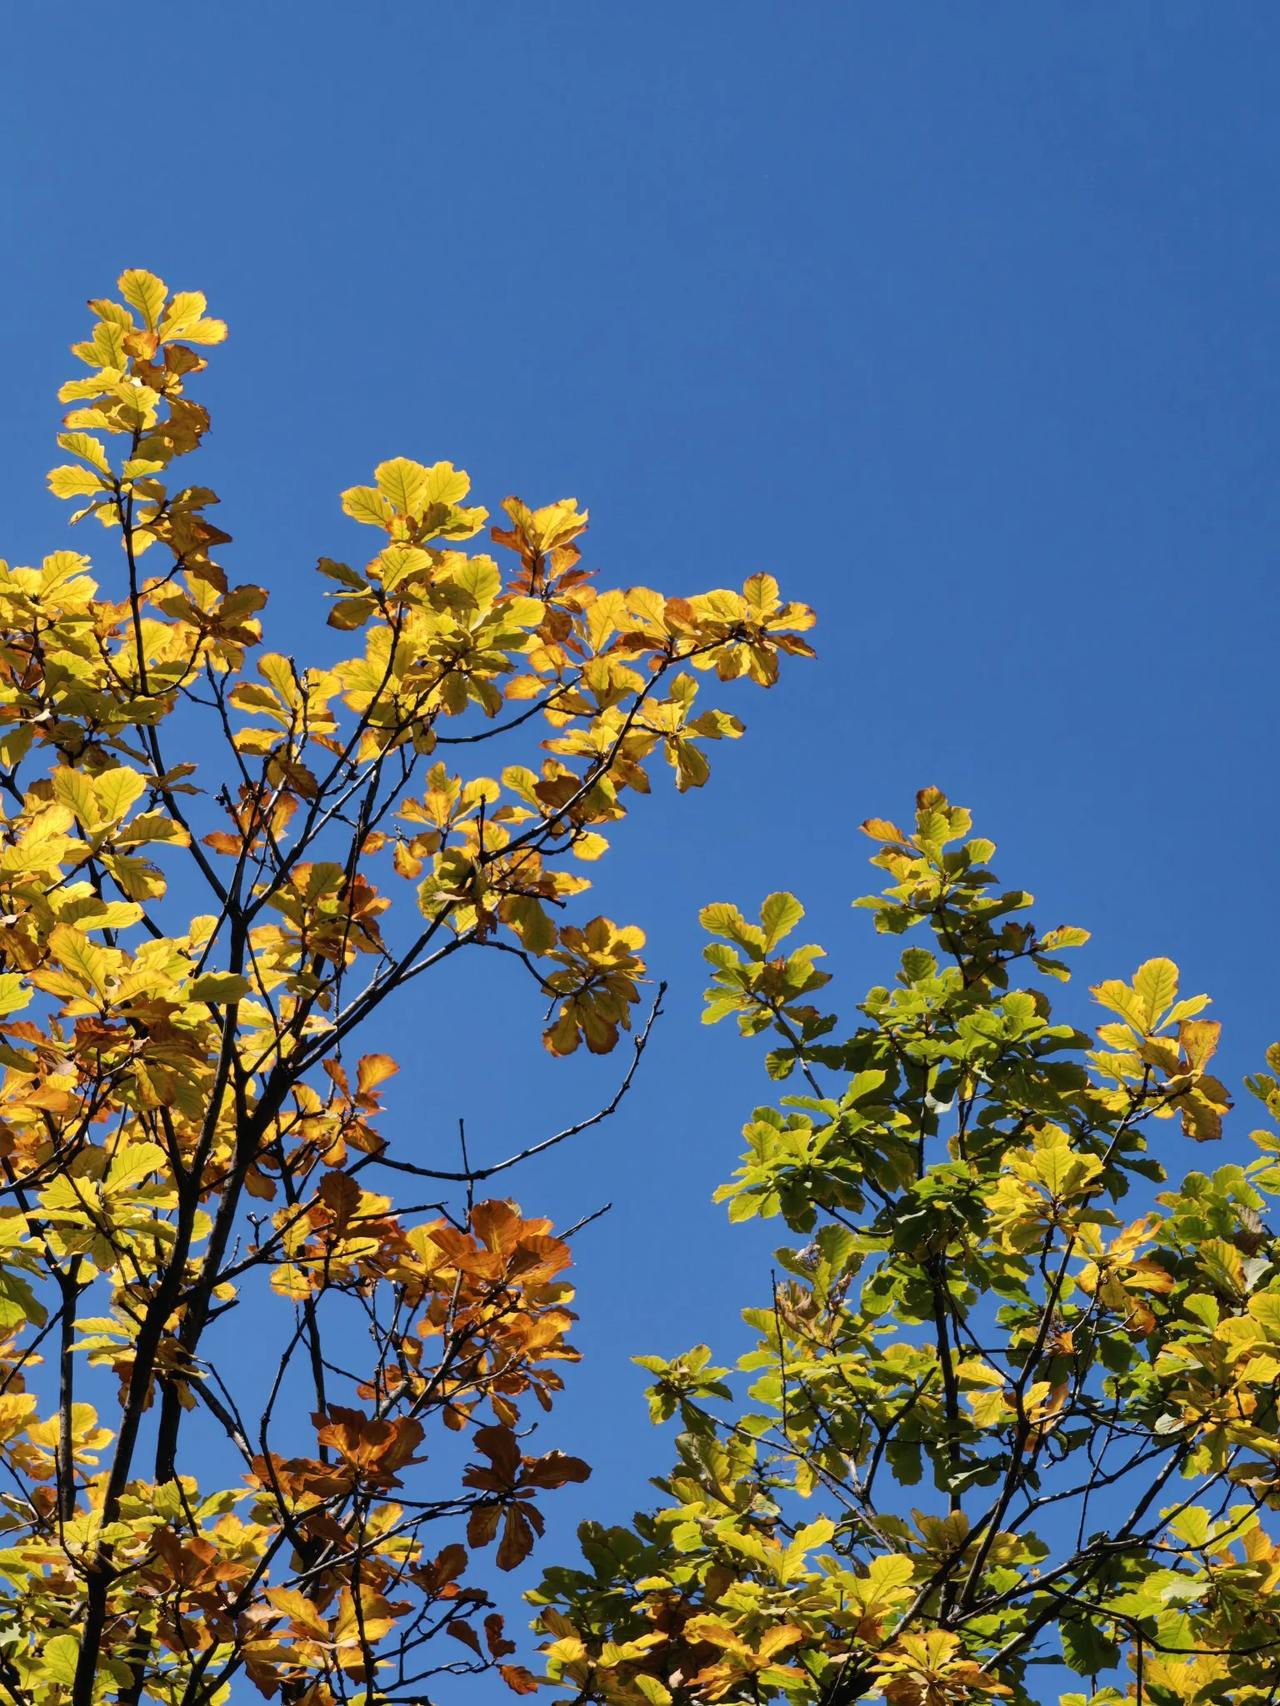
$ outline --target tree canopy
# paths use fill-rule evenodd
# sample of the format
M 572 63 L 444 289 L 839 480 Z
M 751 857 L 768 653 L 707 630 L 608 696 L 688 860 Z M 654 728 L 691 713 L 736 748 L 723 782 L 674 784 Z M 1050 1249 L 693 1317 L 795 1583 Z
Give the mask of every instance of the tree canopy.
M 644 1355 L 652 1418 L 682 1429 L 659 1505 L 627 1526 L 584 1525 L 582 1565 L 550 1567 L 535 1597 L 546 1677 L 534 1675 L 494 1603 L 492 1574 L 522 1564 L 544 1530 L 543 1497 L 590 1472 L 541 1433 L 572 1349 L 571 1236 L 488 1185 L 611 1115 L 633 1084 L 662 996 L 644 1002 L 644 933 L 588 910 L 589 871 L 664 766 L 680 794 L 708 780 L 707 746 L 743 733 L 736 713 L 701 701 L 702 685 L 774 684 L 782 655 L 808 656 L 812 613 L 761 572 L 740 587 L 683 595 L 601 586 L 580 555 L 588 516 L 571 498 L 537 508 L 510 497 L 484 551 L 470 547 L 489 519 L 452 463 L 391 459 L 341 496 L 346 516 L 373 529 L 366 563 L 322 557 L 313 661 L 266 647 L 268 588 L 227 581 L 214 491 L 177 473 L 210 428 L 191 386 L 226 333 L 202 298 L 135 269 L 91 309 L 49 487 L 106 532 L 112 565 L 105 589 L 77 550 L 0 571 L 0 1706 L 220 1706 L 252 1689 L 287 1706 L 411 1706 L 473 1674 L 579 1706 L 854 1706 L 1280 1704 L 1280 1553 L 1267 1519 L 1280 1497 L 1280 1248 L 1266 1218 L 1280 1187 L 1280 1139 L 1268 1128 L 1236 1140 L 1245 1158 L 1202 1172 L 1179 1159 L 1223 1137 L 1233 1100 L 1212 1070 L 1221 1028 L 1164 957 L 1091 990 L 1104 1018 L 1087 1032 L 1052 1008 L 1084 929 L 1029 923 L 1030 895 L 1000 888 L 967 812 L 926 788 L 910 828 L 866 822 L 887 887 L 861 900 L 882 936 L 918 936 L 848 1024 L 823 1006 L 823 950 L 793 943 L 805 908 L 775 892 L 752 920 L 728 902 L 707 906 L 708 1019 L 769 1040 L 767 1071 L 789 1090 L 750 1117 L 742 1166 L 720 1193 L 732 1221 L 781 1220 L 793 1238 L 744 1314 L 755 1345 L 731 1370 L 702 1345 L 671 1359 Z M 396 1062 L 377 1045 L 390 1006 L 462 953 L 532 983 L 550 1055 L 623 1053 L 612 1096 L 558 1131 L 523 1133 L 493 1162 L 386 1117 Z M 280 1354 L 265 1381 L 228 1354 L 238 1311 Z M 1274 1124 L 1280 1113 L 1280 1045 L 1247 1087 Z
M 1054 1017 L 1049 995 L 1087 931 L 1029 923 L 1030 894 L 997 886 L 991 841 L 972 837 L 970 816 L 931 787 L 920 794 L 910 831 L 878 818 L 863 824 L 888 887 L 860 901 L 882 934 L 911 937 L 893 984 L 868 991 L 850 1028 L 815 1000 L 828 981 L 818 946 L 789 944 L 805 910 L 789 893 L 768 896 L 755 923 L 727 903 L 704 910 L 712 981 L 704 1017 L 771 1040 L 768 1073 L 795 1088 L 750 1117 L 742 1166 L 719 1194 L 734 1222 L 778 1218 L 799 1242 L 779 1251 L 773 1283 L 743 1315 L 756 1343 L 732 1373 L 704 1345 L 669 1360 L 644 1356 L 652 1418 L 682 1425 L 660 1506 L 626 1526 L 585 1525 L 582 1567 L 550 1570 L 538 1595 L 548 1666 L 562 1701 L 654 1706 L 783 1701 L 823 1706 L 882 1699 L 896 1706 L 994 1702 L 1072 1706 L 1270 1706 L 1280 1698 L 1280 1551 L 1267 1518 L 1280 1500 L 1280 1247 L 1265 1218 L 1280 1188 L 1280 1141 L 1271 1128 L 1236 1137 L 1246 1158 L 1204 1172 L 1183 1160 L 1221 1137 L 1232 1100 L 1210 1069 L 1221 1030 L 1165 957 L 1092 988 L 1103 1018 L 1092 1034 Z M 1280 1044 L 1248 1086 L 1273 1123 L 1280 1115 Z
M 644 587 L 601 588 L 579 559 L 588 514 L 569 499 L 536 508 L 509 498 L 490 553 L 468 549 L 488 519 L 454 465 L 394 458 L 342 495 L 343 510 L 372 533 L 367 562 L 320 561 L 334 654 L 317 663 L 265 647 L 267 588 L 227 583 L 214 492 L 179 472 L 210 426 L 191 389 L 226 330 L 200 296 L 131 269 L 80 342 L 51 490 L 107 535 L 105 587 L 72 549 L 0 571 L 0 1695 L 17 1706 L 222 1702 L 247 1686 L 295 1706 L 423 1698 L 429 1676 L 499 1667 L 517 1693 L 532 1689 L 485 1589 L 485 1558 L 509 1570 L 542 1532 L 542 1495 L 589 1472 L 534 1433 L 572 1356 L 568 1237 L 480 1187 L 535 1151 L 603 1118 L 626 1090 L 644 1046 L 642 931 L 583 909 L 589 869 L 664 760 L 679 791 L 707 780 L 707 744 L 743 732 L 736 715 L 701 701 L 700 682 L 772 684 L 781 654 L 807 655 L 811 614 L 758 573 L 741 588 L 670 597 Z M 396 1062 L 364 1041 L 389 1004 L 463 952 L 532 981 L 553 1055 L 629 1047 L 616 1097 L 562 1132 L 524 1136 L 506 1159 L 481 1167 L 411 1130 L 392 1142 L 380 1111 Z M 249 1390 L 219 1321 L 241 1309 L 280 1351 L 280 1376 Z M 462 767 L 491 742 L 490 775 Z

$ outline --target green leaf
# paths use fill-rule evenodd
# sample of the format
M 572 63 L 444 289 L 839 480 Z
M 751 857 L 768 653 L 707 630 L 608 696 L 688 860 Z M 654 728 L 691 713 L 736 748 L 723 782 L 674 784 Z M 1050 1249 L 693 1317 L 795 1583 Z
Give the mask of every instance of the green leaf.
M 1211 1518 L 1208 1510 L 1198 1506 L 1192 1506 L 1178 1512 L 1169 1523 L 1170 1531 L 1186 1545 L 1193 1548 L 1200 1548 L 1208 1543 L 1211 1532 Z
M 1113 1669 L 1120 1661 L 1120 1648 L 1115 1641 L 1102 1634 L 1096 1622 L 1081 1620 L 1065 1621 L 1061 1625 L 1063 1656 L 1068 1666 L 1079 1675 L 1092 1676 Z
M 886 1450 L 886 1456 L 895 1478 L 902 1486 L 914 1486 L 920 1482 L 923 1470 L 922 1453 L 919 1441 L 909 1437 L 903 1438 L 900 1434 L 890 1437 Z
M 47 1318 L 47 1312 L 36 1296 L 31 1284 L 21 1275 L 10 1269 L 0 1269 L 0 1331 L 15 1331 L 28 1323 L 43 1326 Z

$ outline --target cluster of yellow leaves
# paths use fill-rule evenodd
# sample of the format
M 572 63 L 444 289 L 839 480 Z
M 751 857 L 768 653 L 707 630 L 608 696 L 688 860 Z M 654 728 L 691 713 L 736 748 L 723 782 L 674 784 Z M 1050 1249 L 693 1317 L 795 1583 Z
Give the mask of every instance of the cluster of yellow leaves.
M 1096 1225 L 1087 1223 L 1080 1228 L 1076 1245 L 1088 1259 L 1075 1278 L 1082 1290 L 1123 1322 L 1124 1330 L 1136 1337 L 1146 1337 L 1156 1326 L 1156 1317 L 1146 1299 L 1150 1296 L 1165 1296 L 1174 1290 L 1175 1280 L 1168 1268 L 1153 1257 L 1138 1253 L 1155 1241 L 1161 1226 L 1160 1216 L 1152 1214 L 1135 1221 L 1107 1243 Z
M 204 842 L 255 872 L 275 850 L 299 802 L 316 802 L 346 761 L 375 765 L 396 749 L 433 750 L 439 721 L 476 709 L 491 719 L 509 702 L 530 699 L 551 726 L 540 771 L 511 765 L 500 782 L 456 781 L 465 798 L 457 815 L 414 819 L 411 800 L 399 815 L 416 833 L 370 836 L 367 854 L 389 845 L 397 872 L 419 881 L 422 912 L 459 933 L 511 930 L 526 953 L 560 960 L 550 987 L 568 994 L 546 1036 L 553 1051 L 611 1047 L 635 997 L 580 938 L 563 938 L 546 911 L 586 886 L 585 876 L 552 863 L 551 852 L 592 860 L 607 848 L 599 827 L 623 816 L 625 790 L 648 792 L 647 758 L 661 749 L 682 788 L 701 785 L 709 774 L 703 744 L 742 733 L 738 718 L 720 710 L 695 711 L 696 682 L 676 665 L 771 684 L 780 652 L 807 656 L 811 611 L 781 599 L 773 577 L 756 574 L 742 588 L 669 599 L 647 588 L 599 591 L 579 562 L 587 515 L 570 499 L 535 511 L 512 497 L 493 541 L 518 555 L 520 569 L 507 581 L 494 557 L 457 548 L 483 527 L 486 511 L 464 505 L 470 478 L 452 465 L 394 458 L 375 469 L 374 483 L 344 493 L 345 512 L 388 539 L 361 571 L 326 557 L 319 567 L 338 587 L 329 620 L 340 630 L 364 633 L 364 653 L 322 669 L 304 669 L 280 653 L 262 655 L 256 680 L 237 677 L 221 689 L 223 707 L 249 719 L 233 733 L 239 753 L 260 763 L 260 780 L 242 782 L 231 831 L 213 831 Z M 125 533 L 132 563 L 156 539 L 169 544 L 175 568 L 160 581 L 138 584 L 133 605 L 102 606 L 93 583 L 62 564 L 64 611 L 51 610 L 43 583 L 40 618 L 58 617 L 56 634 L 39 635 L 38 658 L 57 656 L 82 612 L 95 630 L 77 633 L 79 704 L 97 731 L 157 719 L 203 670 L 236 674 L 265 595 L 257 588 L 228 589 L 204 547 L 223 541 L 197 519 L 214 495 L 199 487 L 172 494 L 156 479 L 176 456 L 198 446 L 208 417 L 182 388 L 205 364 L 191 347 L 226 335 L 193 292 L 170 297 L 164 282 L 137 270 L 120 278 L 121 302 L 97 301 L 95 334 L 75 351 L 95 372 L 63 391 L 79 405 L 67 443 L 88 464 L 78 481 L 59 469 L 54 488 L 93 496 L 86 511 Z M 129 438 L 131 455 L 117 471 L 92 431 Z M 333 932 L 346 950 L 360 945 L 348 910 Z M 49 707 L 32 703 L 24 722 L 44 724 Z M 21 675 L 29 695 L 32 648 L 23 648 Z
M 1170 959 L 1150 959 L 1136 971 L 1132 985 L 1111 979 L 1094 987 L 1092 993 L 1101 1005 L 1120 1016 L 1122 1023 L 1099 1026 L 1099 1040 L 1107 1047 L 1093 1057 L 1103 1077 L 1116 1083 L 1111 1097 L 1122 1106 L 1133 1083 L 1151 1084 L 1159 1090 L 1152 1110 L 1158 1118 L 1180 1115 L 1185 1134 L 1200 1142 L 1221 1137 L 1223 1116 L 1233 1105 L 1225 1086 L 1205 1070 L 1217 1048 L 1221 1030 L 1219 1023 L 1197 1017 L 1209 1003 L 1206 996 L 1178 999 L 1179 970 Z
M 445 1631 L 521 1693 L 534 1687 L 475 1585 L 461 1544 L 426 1549 L 427 1524 L 452 1519 L 505 1570 L 524 1559 L 542 1528 L 539 1495 L 587 1474 L 578 1460 L 530 1447 L 526 1405 L 549 1410 L 572 1350 L 568 1246 L 505 1200 L 406 1217 L 366 1168 L 429 1169 L 390 1156 L 378 1119 L 394 1060 L 375 1052 L 343 1065 L 343 1041 L 404 986 L 457 949 L 498 947 L 525 962 L 550 1006 L 544 1038 L 552 1053 L 608 1052 L 630 1026 L 645 975 L 642 931 L 605 917 L 565 916 L 615 827 L 665 762 L 679 791 L 704 784 L 709 744 L 743 732 L 736 715 L 698 701 L 699 678 L 772 684 L 782 655 L 808 656 L 809 609 L 783 600 L 772 576 L 685 597 L 599 587 L 580 558 L 588 514 L 570 499 L 535 509 L 512 497 L 485 550 L 471 547 L 489 519 L 452 463 L 390 459 L 341 497 L 344 514 L 377 535 L 363 567 L 321 559 L 335 644 L 323 667 L 262 646 L 266 589 L 228 583 L 213 491 L 178 472 L 211 424 L 192 388 L 227 331 L 201 296 L 133 268 L 91 309 L 49 487 L 108 536 L 115 560 L 105 592 L 83 554 L 58 550 L 33 567 L 0 564 L 0 1460 L 10 1480 L 0 1503 L 0 1625 L 0 1686 L 36 1706 L 109 1698 L 224 1699 L 243 1673 L 264 1694 L 316 1706 L 387 1680 L 433 1633 Z M 316 1391 L 312 1437 L 275 1446 L 272 1395 L 253 1395 L 251 1429 L 205 1335 L 244 1289 L 259 1306 L 279 1298 L 285 1358 L 308 1364 Z M 180 1428 L 200 1407 L 244 1460 L 247 1488 L 209 1494 L 178 1469 Z M 332 1309 L 359 1311 L 373 1341 L 365 1363 L 327 1368 L 320 1335 Z M 433 1425 L 465 1437 L 470 1465 L 421 1497 Z M 493 776 L 455 774 L 442 749 L 507 740 Z M 118 1413 L 98 1415 L 76 1386 L 86 1365 L 114 1377 Z M 45 1403 L 41 1346 L 56 1345 L 61 1401 Z
M 947 1630 L 932 1629 L 922 1633 L 904 1635 L 877 1662 L 876 1678 L 890 1706 L 943 1706 L 1010 1695 L 1013 1691 L 965 1655 L 959 1636 Z

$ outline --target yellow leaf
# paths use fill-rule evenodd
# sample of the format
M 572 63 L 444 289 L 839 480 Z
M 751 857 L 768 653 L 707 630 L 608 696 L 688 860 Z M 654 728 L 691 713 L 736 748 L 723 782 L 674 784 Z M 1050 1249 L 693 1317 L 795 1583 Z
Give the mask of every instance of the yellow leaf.
M 1177 997 L 1179 968 L 1171 961 L 1164 958 L 1155 958 L 1144 963 L 1135 974 L 1133 988 L 1142 1003 L 1146 1029 L 1153 1029 L 1166 1009 L 1172 1006 Z
M 1090 940 L 1090 932 L 1082 928 L 1073 926 L 1059 926 L 1049 931 L 1039 940 L 1038 947 L 1044 950 L 1055 950 L 1063 948 L 1082 946 Z
M 37 1408 L 37 1395 L 33 1393 L 0 1394 L 0 1440 L 8 1440 L 21 1431 Z
M 975 1425 L 984 1429 L 1001 1426 L 1013 1411 L 1012 1405 L 1002 1389 L 992 1391 L 966 1394 L 967 1401 L 970 1406 Z
M 356 520 L 366 524 L 385 527 L 392 521 L 394 512 L 391 505 L 383 494 L 374 487 L 352 487 L 341 494 L 341 501 L 344 513 Z
M 258 669 L 283 704 L 293 709 L 299 706 L 301 699 L 296 670 L 289 659 L 280 654 L 266 653 L 258 659 Z
M 599 652 L 617 628 L 625 613 L 625 607 L 622 595 L 617 589 L 611 589 L 597 597 L 587 609 L 587 633 L 593 652 Z
M 379 491 L 398 513 L 407 516 L 415 516 L 426 505 L 428 489 L 428 469 L 406 458 L 396 458 L 379 464 L 375 471 L 375 479 Z
M 90 435 L 82 432 L 67 432 L 59 435 L 57 441 L 60 447 L 88 461 L 101 473 L 109 476 L 110 468 L 105 450 L 101 443 Z
M 394 543 L 387 546 L 380 554 L 376 561 L 382 584 L 387 591 L 392 591 L 408 576 L 430 567 L 431 559 L 428 553 L 420 547 L 402 543 Z
M 1143 1003 L 1137 992 L 1119 980 L 1107 980 L 1096 986 L 1092 986 L 1090 992 L 1101 1005 L 1118 1014 L 1140 1032 L 1145 1029 Z
M 108 481 L 94 470 L 76 465 L 65 465 L 52 469 L 47 476 L 48 486 L 53 495 L 63 498 L 79 496 L 100 495 L 104 489 L 110 489 Z
M 92 780 L 100 814 L 94 828 L 120 823 L 148 787 L 145 776 L 127 767 L 116 767 L 101 772 Z
M 328 1638 L 329 1626 L 317 1607 L 298 1590 L 280 1587 L 266 1589 L 264 1596 L 271 1606 L 284 1615 L 289 1617 L 294 1624 L 323 1639 Z
M 247 997 L 253 989 L 248 979 L 241 975 L 228 972 L 205 973 L 193 981 L 190 991 L 192 999 L 211 1004 L 227 1004 L 237 1002 Z
M 792 1624 L 775 1625 L 764 1633 L 760 1640 L 758 1650 L 760 1657 L 769 1658 L 804 1639 L 804 1631 L 799 1626 Z
M 113 1158 L 109 1174 L 105 1182 L 107 1190 L 113 1193 L 125 1191 L 135 1187 L 149 1174 L 164 1168 L 167 1160 L 164 1150 L 157 1144 L 150 1142 L 140 1142 L 118 1150 Z
M 181 338 L 190 343 L 212 344 L 224 341 L 227 329 L 224 321 L 205 317 L 206 299 L 201 292 L 176 292 L 158 329 L 162 342 Z
M 765 934 L 765 948 L 768 952 L 801 921 L 805 914 L 803 905 L 791 893 L 777 892 L 768 896 L 761 907 L 761 921 Z
M 453 584 L 463 590 L 477 609 L 487 608 L 501 591 L 501 577 L 497 565 L 492 558 L 483 555 L 472 558 L 462 558 L 455 573 L 450 577 Z
M 182 337 L 189 343 L 211 345 L 225 341 L 227 334 L 227 323 L 217 318 L 203 318 L 183 331 Z
M 189 325 L 196 323 L 204 314 L 207 304 L 205 296 L 200 292 L 175 292 L 160 327 L 162 338 L 178 337 Z
M 892 821 L 878 818 L 869 818 L 860 825 L 861 831 L 873 839 L 900 844 L 908 844 L 909 838 Z
M 581 1639 L 576 1636 L 567 1636 L 559 1639 L 542 1650 L 548 1659 L 564 1664 L 575 1663 L 585 1657 L 587 1649 Z
M 1196 1019 L 1183 1022 L 1179 1027 L 1178 1041 L 1181 1049 L 1191 1067 L 1198 1071 L 1203 1069 L 1216 1051 L 1221 1033 L 1221 1022 L 1209 1020 Z
M 866 1576 L 852 1583 L 852 1592 L 862 1610 L 875 1614 L 909 1598 L 907 1583 L 912 1582 L 915 1567 L 911 1559 L 903 1555 L 885 1555 L 873 1559 L 869 1565 Z
M 74 1684 L 80 1648 L 80 1636 L 70 1633 L 63 1633 L 43 1641 L 41 1648 L 41 1675 L 56 1684 L 69 1688 Z
M 779 608 L 779 586 L 775 577 L 766 573 L 757 573 L 744 582 L 743 594 L 754 615 L 759 619 L 769 616 Z
M 161 279 L 142 269 L 129 269 L 120 275 L 118 286 L 124 299 L 141 314 L 145 327 L 151 331 L 157 330 L 167 294 L 167 287 Z
M 63 766 L 54 771 L 51 779 L 54 799 L 72 813 L 87 830 L 91 831 L 97 821 L 98 805 L 96 793 L 91 778 L 82 771 Z
M 67 972 L 86 990 L 90 990 L 99 996 L 105 996 L 111 975 L 111 962 L 106 951 L 93 942 L 81 931 L 69 924 L 57 924 L 50 933 L 48 940 L 51 951 Z

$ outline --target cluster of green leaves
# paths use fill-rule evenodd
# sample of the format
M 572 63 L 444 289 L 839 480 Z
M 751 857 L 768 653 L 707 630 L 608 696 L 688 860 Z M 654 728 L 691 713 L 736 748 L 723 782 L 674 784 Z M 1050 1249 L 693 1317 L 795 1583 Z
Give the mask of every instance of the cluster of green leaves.
M 783 602 L 770 575 L 688 597 L 598 586 L 579 558 L 587 515 L 570 499 L 535 509 L 512 497 L 486 551 L 466 548 L 488 520 L 454 466 L 393 458 L 342 500 L 375 541 L 363 566 L 322 559 L 329 623 L 346 653 L 320 667 L 262 646 L 266 588 L 227 584 L 213 491 L 179 473 L 210 424 L 189 388 L 226 332 L 200 296 L 131 269 L 80 344 L 51 490 L 107 532 L 115 564 L 104 592 L 77 551 L 0 571 L 0 1693 L 13 1706 L 91 1706 L 94 1701 L 212 1706 L 249 1682 L 291 1706 L 420 1698 L 425 1676 L 498 1669 L 516 1692 L 531 1690 L 470 1555 L 490 1547 L 501 1570 L 520 1563 L 541 1531 L 540 1495 L 588 1473 L 585 1463 L 531 1445 L 528 1406 L 549 1410 L 571 1350 L 567 1243 L 507 1200 L 477 1201 L 475 1185 L 603 1117 L 616 1104 L 479 1169 L 423 1145 L 390 1146 L 378 1118 L 393 1059 L 343 1052 L 387 1003 L 456 954 L 498 951 L 536 985 L 551 1053 L 608 1052 L 630 1028 L 645 971 L 640 929 L 576 912 L 588 868 L 664 759 L 681 791 L 706 781 L 705 744 L 742 733 L 736 715 L 698 705 L 699 678 L 772 684 L 781 654 L 808 655 L 809 610 Z M 262 1340 L 277 1335 L 280 1378 L 257 1391 L 212 1326 L 248 1300 Z M 189 1442 L 197 1410 L 220 1431 L 242 1479 L 208 1486 L 209 1447 Z M 422 1177 L 460 1199 L 397 1207 L 372 1181 Z M 456 774 L 446 759 L 500 737 L 495 774 Z M 466 1442 L 455 1472 L 422 1467 L 442 1429 Z M 630 1084 L 648 1026 L 633 1038 Z
M 869 990 L 851 1035 L 811 999 L 826 982 L 817 946 L 785 946 L 804 911 L 790 895 L 771 895 L 754 925 L 731 905 L 707 907 L 710 1022 L 734 1015 L 744 1036 L 771 1035 L 770 1074 L 799 1088 L 752 1115 L 742 1167 L 720 1193 L 734 1221 L 779 1217 L 803 1242 L 780 1251 L 772 1296 L 743 1315 L 759 1340 L 732 1376 L 701 1347 L 673 1360 L 645 1357 L 654 1420 L 678 1415 L 683 1429 L 661 1508 L 624 1527 L 582 1529 L 585 1567 L 552 1569 L 536 1597 L 549 1671 L 565 1700 L 626 1706 L 779 1700 L 828 1706 L 881 1698 L 897 1706 L 1047 1699 L 1043 1666 L 1066 1665 L 1084 1680 L 1062 1706 L 1134 1701 L 1141 1706 L 1269 1706 L 1280 1698 L 1280 1555 L 1265 1518 L 1280 1500 L 1280 1247 L 1264 1219 L 1280 1187 L 1280 1142 L 1268 1129 L 1252 1133 L 1254 1160 L 1201 1173 L 1170 1166 L 1170 1138 L 1218 1139 L 1231 1098 L 1208 1070 L 1220 1031 L 1164 958 L 1092 990 L 1109 1017 L 1093 1037 L 1053 1018 L 1049 993 L 1087 932 L 1029 923 L 1030 895 L 996 886 L 992 842 L 970 837 L 970 816 L 932 788 L 920 794 L 911 833 L 879 819 L 864 823 L 889 886 L 864 901 L 881 933 L 932 938 L 904 949 L 894 985 Z M 1248 1088 L 1280 1117 L 1280 1046 Z

